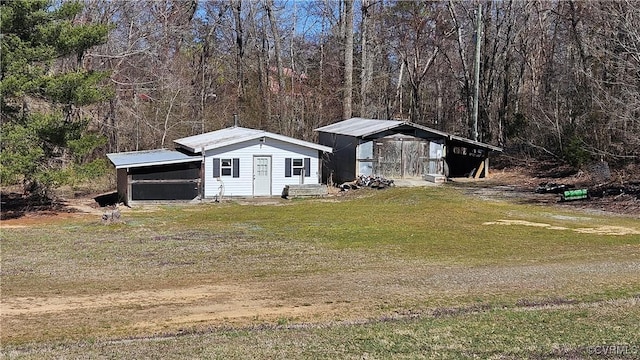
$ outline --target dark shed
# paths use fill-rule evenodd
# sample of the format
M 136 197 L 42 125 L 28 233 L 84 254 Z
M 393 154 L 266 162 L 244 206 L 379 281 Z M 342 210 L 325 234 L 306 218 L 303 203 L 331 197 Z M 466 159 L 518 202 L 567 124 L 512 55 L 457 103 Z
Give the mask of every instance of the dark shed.
M 327 181 L 336 183 L 350 181 L 361 175 L 381 176 L 392 179 L 409 178 L 420 178 L 433 181 L 450 177 L 470 176 L 483 177 L 488 174 L 488 156 L 490 151 L 502 151 L 501 148 L 450 134 L 406 121 L 353 118 L 316 129 L 319 135 L 319 144 L 332 147 L 334 151 L 324 163 L 326 167 L 324 173 Z

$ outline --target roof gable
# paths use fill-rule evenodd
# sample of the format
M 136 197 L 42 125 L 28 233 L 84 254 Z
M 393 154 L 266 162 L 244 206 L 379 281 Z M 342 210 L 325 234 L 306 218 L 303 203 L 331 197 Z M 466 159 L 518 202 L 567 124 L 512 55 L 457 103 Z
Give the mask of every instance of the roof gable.
M 407 121 L 374 119 L 352 118 L 315 129 L 315 131 L 363 138 L 371 135 L 403 126 L 408 126 L 428 132 L 442 137 L 447 139 L 465 143 L 478 147 L 502 152 L 501 148 L 488 144 L 468 139 Z
M 403 124 L 403 121 L 372 119 L 358 118 L 352 118 L 315 129 L 315 131 L 324 132 L 357 137 L 365 137 L 369 135 L 388 130 L 394 128 Z
M 332 149 L 329 147 L 305 141 L 286 136 L 268 132 L 263 130 L 259 130 L 240 127 L 231 127 L 215 131 L 174 140 L 177 145 L 189 151 L 197 154 L 208 150 L 219 148 L 247 141 L 262 138 L 269 138 L 295 144 L 301 146 L 327 152 L 332 152 Z

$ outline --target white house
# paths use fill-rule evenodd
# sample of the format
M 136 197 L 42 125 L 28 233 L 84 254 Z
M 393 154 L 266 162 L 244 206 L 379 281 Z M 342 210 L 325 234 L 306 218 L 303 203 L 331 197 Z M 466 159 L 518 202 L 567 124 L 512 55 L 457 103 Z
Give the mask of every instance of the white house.
M 321 184 L 321 153 L 333 151 L 328 147 L 265 131 L 238 127 L 231 127 L 225 129 L 175 140 L 176 148 L 185 150 L 190 153 L 203 155 L 204 169 L 202 178 L 205 198 L 212 198 L 220 195 L 229 196 L 280 196 L 286 185 L 303 184 Z
M 245 196 L 281 196 L 286 185 L 309 184 L 321 184 L 322 154 L 333 152 L 329 147 L 265 131 L 238 127 L 231 127 L 220 130 L 174 140 L 176 150 L 158 150 L 142 152 L 107 154 L 118 170 L 118 192 L 121 199 L 129 204 L 136 201 L 190 200 L 195 196 L 212 199 L 222 197 Z M 172 191 L 176 184 L 185 188 L 178 191 Z M 193 168 L 197 163 L 198 175 L 194 176 Z

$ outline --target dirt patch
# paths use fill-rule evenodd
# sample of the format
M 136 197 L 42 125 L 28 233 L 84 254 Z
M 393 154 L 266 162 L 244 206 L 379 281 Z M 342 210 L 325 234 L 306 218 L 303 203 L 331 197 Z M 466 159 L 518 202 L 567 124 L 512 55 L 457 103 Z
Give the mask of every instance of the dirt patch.
M 568 230 L 580 233 L 587 234 L 612 235 L 614 236 L 635 235 L 640 235 L 640 230 L 633 228 L 614 226 L 602 226 L 591 228 L 578 228 L 572 229 L 567 227 L 555 226 L 549 224 L 532 222 L 524 220 L 508 220 L 503 219 L 492 222 L 486 222 L 482 225 L 504 225 L 509 226 L 513 225 L 545 228 L 551 230 Z
M 283 304 L 277 300 L 278 296 L 270 289 L 262 288 L 255 283 L 250 286 L 232 285 L 211 285 L 182 288 L 121 292 L 87 296 L 19 297 L 4 297 L 0 306 L 3 319 L 9 321 L 13 318 L 32 318 L 51 316 L 60 319 L 79 312 L 111 312 L 119 308 L 135 308 L 142 312 L 150 308 L 156 315 L 146 316 L 144 320 L 134 322 L 127 327 L 146 332 L 157 332 L 167 328 L 175 329 L 185 325 L 230 323 L 237 324 L 248 324 L 258 319 L 273 321 L 283 318 L 304 318 L 321 314 L 331 314 L 337 305 L 333 303 L 310 304 L 305 302 L 298 304 L 293 303 Z
M 101 196 L 93 197 L 91 196 L 66 199 L 62 198 L 50 199 L 38 199 L 30 198 L 18 193 L 2 193 L 1 197 L 2 203 L 0 209 L 0 229 L 6 229 L 45 226 L 51 223 L 66 219 L 78 219 L 94 217 L 97 220 L 108 211 L 116 208 L 114 205 L 102 206 L 95 200 Z
M 91 215 L 86 213 L 76 212 L 65 212 L 44 211 L 40 212 L 35 212 L 24 214 L 22 217 L 7 219 L 0 221 L 0 229 L 9 229 L 44 226 L 66 219 L 81 219 L 86 218 Z M 99 220 L 99 217 L 95 218 Z
M 67 208 L 62 202 L 50 199 L 30 197 L 17 193 L 2 193 L 0 196 L 1 200 L 0 215 L 0 220 L 3 220 L 19 218 L 28 214 L 38 213 L 42 215 L 48 215 L 60 213 L 66 213 L 75 212 L 73 208 Z
M 589 234 L 612 235 L 640 235 L 640 231 L 635 229 L 623 227 L 611 226 L 602 226 L 595 228 L 581 228 L 573 229 L 573 231 L 580 233 Z
M 592 278 L 594 273 L 614 276 L 637 272 L 637 263 L 595 263 L 588 265 L 539 265 L 508 267 L 450 268 L 428 268 L 412 267 L 417 274 L 393 274 L 377 275 L 382 279 L 372 279 L 373 274 L 360 273 L 329 280 L 325 277 L 292 280 L 266 285 L 255 282 L 243 284 L 202 285 L 180 288 L 167 288 L 152 290 L 126 291 L 84 296 L 4 297 L 0 306 L 3 322 L 10 324 L 28 319 L 54 319 L 59 322 L 77 318 L 79 313 L 89 317 L 113 316 L 120 311 L 133 310 L 132 321 L 125 326 L 136 334 L 157 334 L 195 328 L 199 326 L 245 326 L 260 323 L 279 323 L 294 319 L 299 323 L 311 322 L 320 323 L 338 318 L 347 321 L 362 319 L 368 314 L 381 315 L 390 313 L 370 310 L 371 301 L 378 307 L 395 302 L 393 295 L 418 299 L 440 293 L 454 297 L 461 294 L 485 292 L 487 288 L 497 289 L 542 288 L 569 281 L 566 274 L 571 273 L 581 278 Z M 441 307 L 405 312 L 404 317 L 429 314 L 434 317 L 453 316 L 486 311 L 488 305 L 480 304 L 460 307 Z M 541 307 L 565 305 L 575 305 L 573 301 L 556 298 L 534 299 L 525 298 L 516 303 L 517 307 Z M 293 297 L 285 293 L 289 289 L 301 286 L 307 287 L 317 281 L 323 281 L 323 290 L 299 297 Z M 339 289 L 346 283 L 349 289 Z M 374 284 L 381 281 L 387 285 Z
M 635 169 L 611 174 L 611 180 L 604 183 L 597 183 L 595 178 L 587 172 L 569 168 L 565 165 L 554 168 L 551 163 L 544 166 L 516 166 L 495 170 L 491 174 L 489 178 L 479 180 L 475 179 L 454 179 L 449 183 L 454 186 L 462 188 L 468 194 L 487 200 L 509 201 L 518 203 L 548 206 L 558 206 L 590 212 L 599 212 L 636 217 L 640 218 L 640 173 Z M 551 183 L 567 185 L 568 189 L 588 189 L 589 199 L 561 202 L 561 194 L 535 192 L 543 184 Z
M 104 294 L 95 296 L 65 296 L 43 297 L 12 297 L 3 299 L 1 306 L 3 316 L 38 315 L 49 313 L 67 312 L 72 311 L 129 306 L 146 307 L 150 306 L 159 307 L 165 306 L 184 307 L 189 305 L 200 318 L 206 314 L 212 319 L 234 318 L 263 313 L 268 313 L 270 308 L 279 308 L 267 300 L 261 299 L 259 291 L 254 287 L 250 288 L 246 287 L 229 285 L 222 285 L 216 286 L 209 285 L 185 288 L 136 291 Z M 179 317 L 173 317 L 171 322 L 179 324 Z M 193 316 L 182 316 L 189 318 L 194 317 Z

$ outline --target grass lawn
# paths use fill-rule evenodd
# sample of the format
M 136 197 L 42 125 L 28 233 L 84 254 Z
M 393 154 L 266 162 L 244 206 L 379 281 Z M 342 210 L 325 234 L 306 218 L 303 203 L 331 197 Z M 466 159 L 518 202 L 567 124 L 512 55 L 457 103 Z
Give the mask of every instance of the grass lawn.
M 24 227 L 2 226 L 2 355 L 7 358 L 449 358 L 606 358 L 637 358 L 640 354 L 640 223 L 637 218 L 586 213 L 557 208 L 483 200 L 464 194 L 462 189 L 446 187 L 396 188 L 379 191 L 360 190 L 357 196 L 311 200 L 295 200 L 274 205 L 228 203 L 148 207 L 124 211 L 121 224 L 103 225 L 95 214 Z

